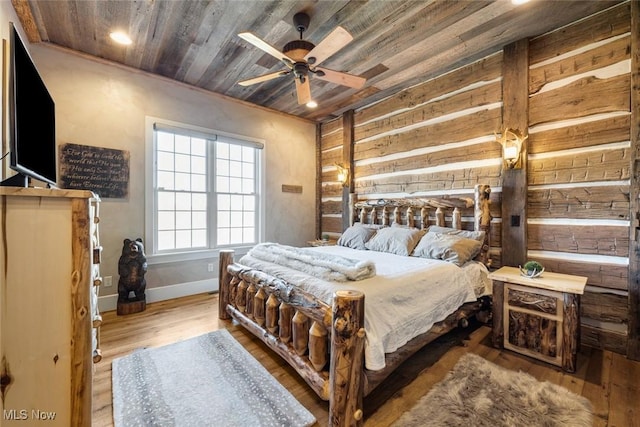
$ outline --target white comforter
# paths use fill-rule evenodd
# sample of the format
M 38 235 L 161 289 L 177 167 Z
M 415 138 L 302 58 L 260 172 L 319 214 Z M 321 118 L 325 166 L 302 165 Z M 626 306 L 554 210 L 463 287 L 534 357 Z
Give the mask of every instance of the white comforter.
M 466 302 L 476 301 L 477 297 L 491 293 L 491 282 L 487 277 L 487 270 L 482 264 L 471 261 L 461 268 L 449 262 L 413 257 L 400 256 L 381 252 L 357 250 L 339 246 L 314 247 L 319 252 L 331 253 L 349 258 L 375 262 L 376 276 L 364 280 L 338 283 L 325 281 L 292 269 L 256 259 L 247 255 L 238 260 L 241 264 L 258 269 L 285 280 L 304 289 L 331 305 L 333 292 L 342 289 L 361 290 L 365 295 L 365 367 L 370 370 L 379 370 L 385 367 L 385 353 L 393 352 L 415 337 L 429 330 L 433 324 L 442 320 Z

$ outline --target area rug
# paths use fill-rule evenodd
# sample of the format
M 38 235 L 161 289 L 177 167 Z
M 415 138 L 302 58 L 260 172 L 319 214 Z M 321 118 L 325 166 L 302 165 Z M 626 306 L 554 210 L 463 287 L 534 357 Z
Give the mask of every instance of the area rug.
M 224 329 L 162 347 L 139 350 L 129 355 L 114 360 L 112 366 L 114 425 L 118 427 L 151 426 L 183 426 L 187 427 L 200 426 L 279 426 L 309 426 L 315 423 L 315 417 L 305 408 L 252 356 L 234 339 L 228 331 Z
M 554 426 L 571 427 L 592 427 L 592 412 L 589 400 L 555 384 L 539 381 L 527 373 L 511 371 L 498 366 L 474 354 L 468 353 L 461 357 L 451 372 L 439 383 L 434 386 L 410 411 L 406 412 L 394 423 L 394 427 L 431 426 L 443 427 L 448 426 L 476 426 L 550 427 Z

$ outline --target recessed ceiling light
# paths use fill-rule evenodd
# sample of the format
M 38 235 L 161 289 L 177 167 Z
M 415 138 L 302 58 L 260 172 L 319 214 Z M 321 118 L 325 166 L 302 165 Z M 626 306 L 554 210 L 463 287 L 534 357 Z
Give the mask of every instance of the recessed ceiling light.
M 529 2 L 529 0 L 511 0 L 513 5 L 519 5 Z
M 316 108 L 318 106 L 317 102 L 312 100 L 312 101 L 307 102 L 306 106 L 309 108 Z
M 129 36 L 122 32 L 115 31 L 117 32 L 115 32 L 110 33 L 110 38 L 118 43 L 125 45 L 129 45 L 133 42 L 132 41 Z

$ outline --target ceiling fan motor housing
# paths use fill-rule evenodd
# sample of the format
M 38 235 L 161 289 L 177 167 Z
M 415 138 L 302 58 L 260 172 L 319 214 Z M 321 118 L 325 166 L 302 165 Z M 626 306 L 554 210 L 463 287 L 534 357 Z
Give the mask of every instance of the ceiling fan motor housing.
M 305 40 L 294 40 L 286 44 L 283 49 L 283 53 L 289 57 L 297 61 L 304 61 L 304 57 L 316 46 L 314 44 Z

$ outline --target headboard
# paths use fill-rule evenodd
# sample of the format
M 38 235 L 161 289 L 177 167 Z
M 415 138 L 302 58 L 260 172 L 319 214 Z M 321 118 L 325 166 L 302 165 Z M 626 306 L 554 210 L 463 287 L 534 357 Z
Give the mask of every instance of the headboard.
M 359 222 L 363 224 L 378 224 L 384 226 L 389 226 L 395 224 L 418 228 L 426 229 L 431 225 L 446 226 L 457 229 L 463 229 L 462 222 L 463 214 L 472 212 L 474 218 L 473 229 L 477 231 L 485 231 L 485 239 L 481 252 L 476 259 L 489 267 L 490 261 L 488 253 L 490 246 L 490 226 L 491 222 L 490 205 L 490 185 L 479 184 L 474 187 L 474 199 L 469 198 L 445 195 L 432 198 L 415 198 L 364 200 L 358 201 L 355 193 L 350 195 L 350 223 Z

